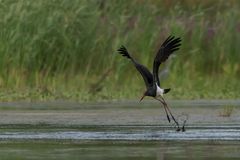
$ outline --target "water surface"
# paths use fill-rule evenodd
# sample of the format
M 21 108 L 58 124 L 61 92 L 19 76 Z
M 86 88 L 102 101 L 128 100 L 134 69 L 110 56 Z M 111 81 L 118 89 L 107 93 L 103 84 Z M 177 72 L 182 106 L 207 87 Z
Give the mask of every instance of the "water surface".
M 177 141 L 192 141 L 196 140 L 198 141 L 202 140 L 235 141 L 240 141 L 240 126 L 222 126 L 202 126 L 200 127 L 186 126 L 186 131 L 184 132 L 181 131 L 177 132 L 174 127 L 169 127 L 147 126 L 107 126 L 95 127 L 91 126 L 87 127 L 86 125 L 84 129 L 79 128 L 74 130 L 68 129 L 63 129 L 55 131 L 54 129 L 50 130 L 35 130 L 23 131 L 21 128 L 20 130 L 8 131 L 7 130 L 0 132 L 0 139 L 10 139 L 8 140 L 17 139 L 24 139 L 45 140 L 49 139 L 58 140 L 117 140 L 140 141 L 138 140 L 145 141 L 150 141 L 154 140 L 158 141 L 160 140 L 164 141 L 168 140 Z M 88 130 L 86 128 L 92 128 Z
M 13 160 L 30 160 L 39 159 L 73 160 L 82 159 L 86 160 L 111 159 L 123 160 L 142 159 L 205 159 L 240 159 L 240 116 L 239 101 L 219 101 L 174 101 L 170 102 L 172 111 L 177 118 L 187 117 L 186 132 L 176 132 L 173 124 L 168 123 L 163 109 L 155 102 L 140 103 L 137 102 L 105 104 L 107 103 L 95 104 L 81 104 L 41 103 L 35 104 L 15 103 L 14 105 L 7 103 L 0 107 L 0 159 Z M 219 113 L 223 112 L 223 107 L 229 104 L 234 105 L 234 112 L 228 117 L 222 117 Z

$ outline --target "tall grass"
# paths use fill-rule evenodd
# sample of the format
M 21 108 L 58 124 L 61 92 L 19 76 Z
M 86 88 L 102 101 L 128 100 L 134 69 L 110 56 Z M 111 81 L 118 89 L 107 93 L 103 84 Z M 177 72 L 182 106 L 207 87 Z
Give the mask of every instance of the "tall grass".
M 142 79 L 131 64 L 116 53 L 116 49 L 121 45 L 125 45 L 134 57 L 144 64 L 151 68 L 154 56 L 163 40 L 169 35 L 181 36 L 183 40 L 181 50 L 170 60 L 166 66 L 169 70 L 168 81 L 163 80 L 164 86 L 169 86 L 173 88 L 170 98 L 239 98 L 240 86 L 238 82 L 240 75 L 240 51 L 240 2 L 236 0 L 222 1 L 197 1 L 191 0 L 175 1 L 161 0 L 157 1 L 127 0 L 54 0 L 41 1 L 23 0 L 0 0 L 0 84 L 1 92 L 0 99 L 4 100 L 27 99 L 73 99 L 82 101 L 87 100 L 125 98 L 133 98 L 144 90 Z M 185 91 L 191 89 L 191 94 Z

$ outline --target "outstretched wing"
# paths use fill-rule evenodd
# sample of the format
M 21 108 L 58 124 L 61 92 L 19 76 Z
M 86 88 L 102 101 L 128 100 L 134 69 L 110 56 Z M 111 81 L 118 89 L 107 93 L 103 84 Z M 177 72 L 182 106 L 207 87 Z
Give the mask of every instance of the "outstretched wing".
M 166 61 L 168 58 L 173 52 L 178 50 L 181 44 L 181 39 L 180 37 L 176 38 L 173 36 L 169 36 L 163 43 L 160 48 L 156 55 L 155 60 L 154 58 L 153 71 L 154 83 L 157 83 L 160 87 L 160 83 L 158 75 L 159 67 L 161 63 Z
M 153 76 L 151 72 L 144 66 L 140 64 L 133 59 L 130 55 L 127 50 L 124 46 L 120 46 L 122 47 L 117 50 L 122 56 L 126 57 L 131 60 L 134 64 L 136 68 L 140 73 L 143 78 L 144 81 L 147 88 L 151 86 L 152 86 L 153 82 Z

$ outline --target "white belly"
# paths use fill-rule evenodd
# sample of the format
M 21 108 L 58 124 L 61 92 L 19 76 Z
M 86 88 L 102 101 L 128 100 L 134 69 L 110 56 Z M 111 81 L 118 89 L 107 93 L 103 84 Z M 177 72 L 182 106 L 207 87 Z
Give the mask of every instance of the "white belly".
M 163 96 L 164 91 L 165 90 L 161 88 L 156 84 L 157 89 L 156 92 L 156 97 Z

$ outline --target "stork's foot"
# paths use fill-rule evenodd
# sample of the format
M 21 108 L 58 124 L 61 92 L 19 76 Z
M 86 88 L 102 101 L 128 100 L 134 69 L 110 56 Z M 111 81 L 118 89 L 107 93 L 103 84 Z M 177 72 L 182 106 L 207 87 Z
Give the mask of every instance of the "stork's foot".
M 185 132 L 187 130 L 185 128 L 186 120 L 185 120 L 182 127 L 182 132 Z
M 167 115 L 167 118 L 169 122 L 170 124 L 171 122 L 169 115 Z
M 181 131 L 181 130 L 178 126 L 176 130 L 177 132 Z
M 186 130 L 184 126 L 182 128 L 182 132 L 185 132 Z

